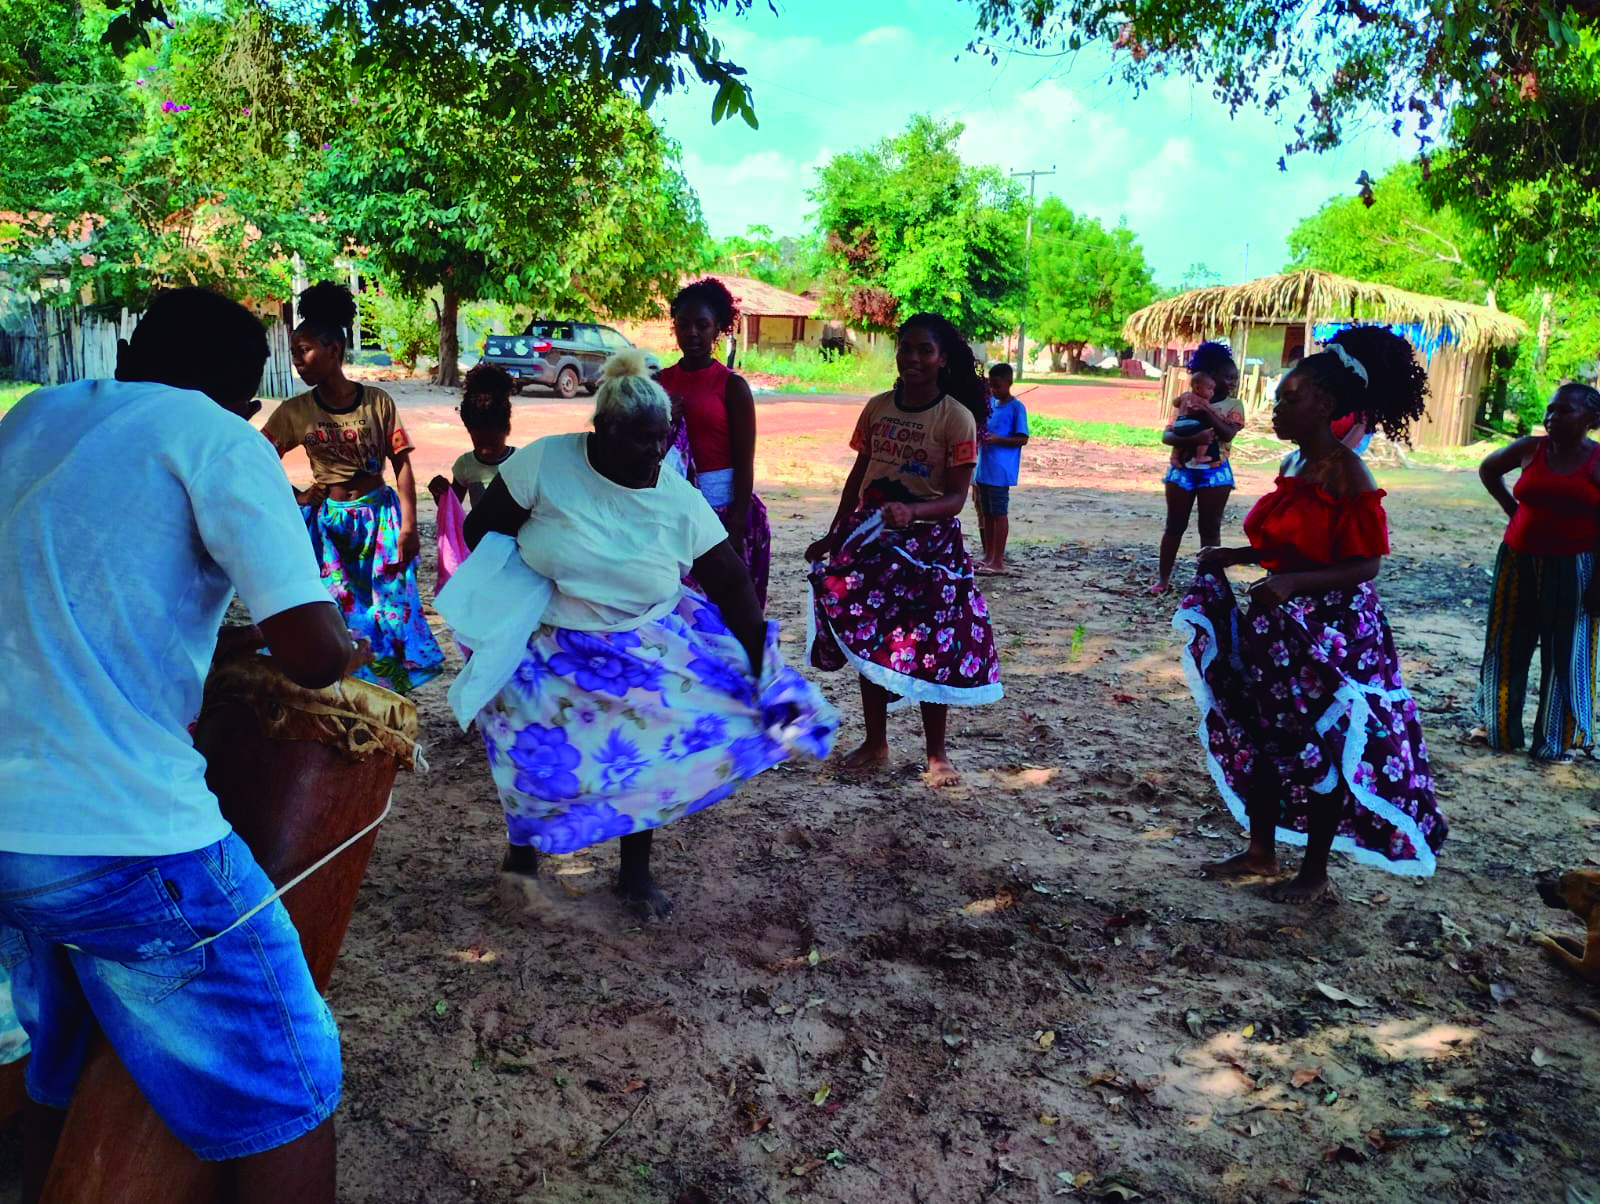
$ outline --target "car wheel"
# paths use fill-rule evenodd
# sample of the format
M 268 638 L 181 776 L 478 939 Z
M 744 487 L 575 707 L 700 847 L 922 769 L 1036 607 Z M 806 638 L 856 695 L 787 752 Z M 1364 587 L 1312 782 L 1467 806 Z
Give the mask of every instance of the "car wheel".
M 564 399 L 571 399 L 577 395 L 580 385 L 579 375 L 575 369 L 569 366 L 561 369 L 558 373 L 554 387 L 555 394 Z

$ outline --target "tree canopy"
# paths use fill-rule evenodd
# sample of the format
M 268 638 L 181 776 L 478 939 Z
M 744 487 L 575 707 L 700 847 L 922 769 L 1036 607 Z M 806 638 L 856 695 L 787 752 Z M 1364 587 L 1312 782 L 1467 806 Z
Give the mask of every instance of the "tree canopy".
M 646 108 L 657 94 L 686 86 L 691 75 L 714 88 L 712 120 L 735 115 L 755 126 L 753 99 L 742 69 L 725 57 L 724 47 L 709 31 L 707 18 L 724 13 L 743 14 L 758 0 L 652 0 L 646 3 L 620 3 L 616 0 L 454 0 L 450 5 L 402 0 L 250 0 L 257 11 L 359 46 L 358 66 L 394 83 L 407 85 L 444 104 L 487 82 L 487 114 L 498 118 L 515 116 L 527 94 L 526 78 L 549 82 L 563 78 L 631 87 Z M 153 27 L 175 27 L 188 6 L 178 0 L 113 0 L 120 12 L 106 23 L 104 40 L 120 54 L 136 46 L 150 46 Z
M 790 292 L 801 293 L 816 285 L 819 273 L 818 260 L 819 244 L 814 236 L 777 236 L 768 225 L 752 225 L 743 234 L 725 237 L 708 245 L 704 268 L 708 271 L 753 278 Z
M 995 168 L 964 165 L 955 147 L 964 127 L 918 114 L 903 133 L 860 150 L 839 154 L 819 170 L 816 185 L 809 193 L 821 237 L 825 302 L 866 330 L 888 330 L 915 311 L 943 313 L 969 338 L 986 339 L 1015 326 L 1023 288 L 1022 247 L 1025 207 L 1018 187 Z
M 1497 268 L 1547 282 L 1582 279 L 1600 243 L 1600 5 L 1588 3 L 1369 2 L 1365 0 L 1216 0 L 974 0 L 977 29 L 971 49 L 996 57 L 1010 49 L 1061 57 L 1095 45 L 1111 52 L 1110 76 L 1137 92 L 1170 75 L 1206 83 L 1232 113 L 1251 106 L 1276 117 L 1285 127 L 1284 156 L 1329 150 L 1378 123 L 1409 142 L 1435 201 L 1448 201 L 1488 237 Z
M 1064 355 L 1077 362 L 1086 344 L 1093 343 L 1103 347 L 1120 343 L 1123 319 L 1156 298 L 1152 275 L 1136 237 L 1124 224 L 1108 230 L 1098 220 L 1075 213 L 1058 199 L 1050 196 L 1039 204 L 1034 217 L 1028 312 L 1030 332 L 1051 347 L 1052 371 L 1062 371 Z
M 1481 304 L 1487 299 L 1489 284 L 1476 262 L 1480 238 L 1476 228 L 1449 209 L 1434 209 L 1423 196 L 1419 169 L 1413 164 L 1401 164 L 1373 183 L 1375 204 L 1367 205 L 1358 197 L 1332 197 L 1315 214 L 1300 221 L 1287 238 L 1290 257 L 1286 270 L 1313 268 L 1444 298 Z

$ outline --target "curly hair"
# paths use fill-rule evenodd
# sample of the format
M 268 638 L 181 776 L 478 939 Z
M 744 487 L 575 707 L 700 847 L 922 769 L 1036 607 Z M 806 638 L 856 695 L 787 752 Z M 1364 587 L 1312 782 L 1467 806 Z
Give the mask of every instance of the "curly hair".
M 683 309 L 698 304 L 704 305 L 716 321 L 718 333 L 727 333 L 733 329 L 739 317 L 739 309 L 736 299 L 721 281 L 713 277 L 705 277 L 682 288 L 673 299 L 669 307 L 669 315 L 675 319 Z
M 1185 366 L 1190 373 L 1202 372 L 1214 377 L 1227 366 L 1237 367 L 1231 350 L 1227 344 L 1214 341 L 1208 341 L 1200 344 L 1189 356 Z
M 250 397 L 258 388 L 269 353 L 268 334 L 260 319 L 239 303 L 199 286 L 157 292 L 125 344 L 120 347 L 115 374 L 117 380 L 154 382 L 202 392 L 227 405 Z
M 1366 371 L 1366 382 L 1333 350 L 1307 356 L 1295 369 L 1332 398 L 1331 419 L 1364 414 L 1369 427 L 1379 427 L 1392 442 L 1409 442 L 1410 426 L 1425 414 L 1429 386 L 1426 370 L 1416 357 L 1410 344 L 1386 325 L 1364 325 L 1345 328 L 1323 344 L 1339 347 Z
M 505 370 L 495 364 L 479 363 L 469 370 L 463 382 L 463 400 L 457 409 L 467 430 L 494 431 L 508 431 L 511 423 L 511 397 L 515 389 L 515 382 Z
M 929 312 L 918 312 L 909 317 L 897 328 L 897 339 L 909 329 L 922 329 L 931 333 L 945 355 L 946 365 L 938 372 L 937 385 L 941 391 L 957 400 L 973 414 L 980 433 L 986 428 L 990 411 L 990 388 L 970 346 L 954 325 L 943 316 Z M 894 387 L 897 398 L 901 387 L 898 378 Z
M 353 327 L 357 312 L 356 300 L 348 287 L 337 282 L 325 280 L 312 285 L 299 294 L 297 309 L 300 319 L 296 332 L 304 332 L 317 338 L 326 346 L 331 347 L 337 344 L 347 352 L 353 343 Z

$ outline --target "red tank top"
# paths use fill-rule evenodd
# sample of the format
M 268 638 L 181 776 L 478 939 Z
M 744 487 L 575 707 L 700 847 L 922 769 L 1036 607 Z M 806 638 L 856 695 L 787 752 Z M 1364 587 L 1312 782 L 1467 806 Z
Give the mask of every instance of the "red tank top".
M 1593 480 L 1593 467 L 1600 450 L 1597 445 L 1578 470 L 1564 474 L 1552 473 L 1545 458 L 1549 439 L 1541 437 L 1539 447 L 1511 491 L 1519 506 L 1506 528 L 1505 543 L 1515 552 L 1542 557 L 1567 556 L 1594 550 L 1600 545 L 1600 486 Z
M 732 468 L 725 386 L 732 372 L 726 365 L 714 360 L 707 367 L 693 371 L 684 370 L 679 363 L 660 371 L 658 380 L 669 396 L 682 405 L 696 471 L 704 473 Z

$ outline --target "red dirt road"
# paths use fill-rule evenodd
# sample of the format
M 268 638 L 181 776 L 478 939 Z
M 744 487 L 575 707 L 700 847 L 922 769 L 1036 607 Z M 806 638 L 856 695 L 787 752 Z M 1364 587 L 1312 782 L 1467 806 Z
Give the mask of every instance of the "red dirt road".
M 383 381 L 380 385 L 394 396 L 416 450 L 413 457 L 420 492 L 435 473 L 447 474 L 455 458 L 471 447 L 455 410 L 459 392 L 412 381 Z M 1108 380 L 1102 384 L 1025 386 L 1017 394 L 1031 413 L 1066 419 L 1144 425 L 1156 423 L 1157 383 Z M 832 394 L 763 394 L 756 397 L 759 437 L 837 434 L 841 447 L 846 443 L 864 397 Z M 536 396 L 519 398 L 514 402 L 512 443 L 519 446 L 544 435 L 586 429 L 593 410 L 592 399 L 584 398 L 568 402 Z M 286 458 L 291 477 L 298 482 L 308 478 L 309 470 L 298 452 Z

